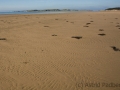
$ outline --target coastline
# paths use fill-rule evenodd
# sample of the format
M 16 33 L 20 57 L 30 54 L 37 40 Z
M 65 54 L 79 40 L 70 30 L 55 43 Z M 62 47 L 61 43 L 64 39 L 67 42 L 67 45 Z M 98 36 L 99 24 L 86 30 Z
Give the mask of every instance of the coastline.
M 23 15 L 27 14 L 25 15 L 30 14 L 28 15 L 33 14 L 54 14 L 67 13 L 72 13 L 76 11 L 47 11 L 45 12 L 0 12 L 0 15 Z

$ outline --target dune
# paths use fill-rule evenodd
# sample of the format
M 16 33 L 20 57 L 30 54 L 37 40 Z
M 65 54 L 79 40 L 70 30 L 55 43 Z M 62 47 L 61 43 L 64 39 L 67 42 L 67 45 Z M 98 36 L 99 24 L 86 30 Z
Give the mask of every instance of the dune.
M 119 90 L 120 88 L 120 40 L 120 12 L 109 11 L 105 12 L 104 10 L 100 12 L 88 12 L 66 13 L 57 14 L 25 15 L 0 15 L 0 90 Z

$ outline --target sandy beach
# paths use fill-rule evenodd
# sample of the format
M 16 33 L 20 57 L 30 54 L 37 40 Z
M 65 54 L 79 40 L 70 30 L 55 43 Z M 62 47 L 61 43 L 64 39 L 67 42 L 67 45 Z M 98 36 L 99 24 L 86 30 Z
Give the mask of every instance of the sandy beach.
M 0 15 L 0 90 L 120 90 L 120 69 L 119 71 L 120 65 L 120 11 L 103 11 L 99 12 L 88 12 L 68 13 L 54 14 L 20 15 Z

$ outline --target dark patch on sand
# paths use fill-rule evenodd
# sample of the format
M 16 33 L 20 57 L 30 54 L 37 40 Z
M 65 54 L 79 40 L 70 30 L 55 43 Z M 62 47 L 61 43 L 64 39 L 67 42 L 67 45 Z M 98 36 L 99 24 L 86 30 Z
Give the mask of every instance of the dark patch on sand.
M 95 21 L 91 21 L 89 22 L 93 22 Z
M 104 29 L 99 29 L 99 31 L 104 31 Z
M 51 35 L 54 36 L 58 36 L 55 34 Z
M 43 26 L 46 27 L 50 27 L 48 26 Z
M 23 62 L 23 64 L 28 64 L 30 62 Z
M 86 27 L 90 27 L 88 26 L 83 26 Z
M 112 47 L 114 51 L 120 51 L 120 49 L 114 46 L 111 46 L 111 49 Z
M 8 40 L 5 38 L 0 38 L 0 40 Z
M 86 23 L 86 25 L 92 24 L 90 23 Z
M 103 34 L 99 34 L 97 35 L 103 36 L 107 34 L 101 33 Z
M 72 36 L 71 38 L 81 39 L 83 37 L 81 36 Z
M 4 23 L 5 21 L 4 20 L 0 20 L 0 21 Z
M 115 26 L 118 27 L 120 27 L 120 25 Z

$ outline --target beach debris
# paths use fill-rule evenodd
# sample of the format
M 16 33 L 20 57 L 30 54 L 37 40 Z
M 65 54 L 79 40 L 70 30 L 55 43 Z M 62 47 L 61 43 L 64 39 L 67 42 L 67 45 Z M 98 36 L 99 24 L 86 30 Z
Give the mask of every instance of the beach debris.
M 55 34 L 51 35 L 54 36 L 58 36 Z
M 120 51 L 120 49 L 114 46 L 111 46 L 111 49 L 112 47 L 114 51 Z
M 5 38 L 0 38 L 0 40 L 8 40 Z
M 103 36 L 107 34 L 101 33 L 103 34 L 97 34 Z
M 71 38 L 81 39 L 83 37 L 81 36 L 72 36 Z

